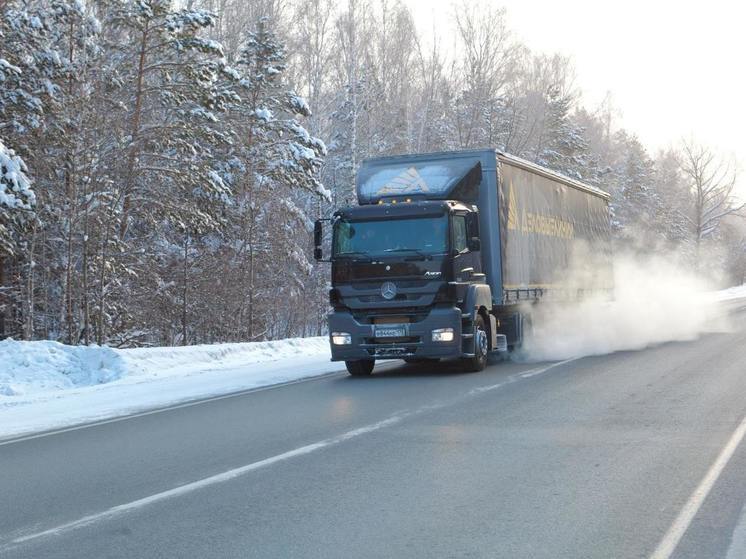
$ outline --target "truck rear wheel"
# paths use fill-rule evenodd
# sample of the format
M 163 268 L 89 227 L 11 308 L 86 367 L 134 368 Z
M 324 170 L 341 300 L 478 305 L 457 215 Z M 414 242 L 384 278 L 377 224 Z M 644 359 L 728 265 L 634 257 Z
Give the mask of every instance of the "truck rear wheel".
M 374 366 L 375 361 L 371 359 L 368 360 L 344 361 L 349 374 L 352 376 L 368 376 L 372 373 Z
M 474 356 L 464 359 L 464 367 L 467 372 L 478 372 L 483 370 L 487 363 L 487 355 L 489 348 L 489 344 L 487 332 L 484 320 L 481 315 L 477 315 L 474 321 Z

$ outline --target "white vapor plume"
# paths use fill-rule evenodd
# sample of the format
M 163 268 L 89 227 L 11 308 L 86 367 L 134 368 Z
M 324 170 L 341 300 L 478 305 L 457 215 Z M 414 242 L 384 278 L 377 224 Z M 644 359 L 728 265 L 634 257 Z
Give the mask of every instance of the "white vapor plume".
M 532 324 L 523 346 L 516 354 L 516 359 L 533 361 L 556 360 L 609 353 L 622 350 L 638 350 L 665 342 L 694 340 L 707 331 L 721 330 L 727 326 L 710 291 L 712 286 L 692 271 L 670 259 L 661 257 L 615 256 L 614 261 L 614 286 L 613 297 L 597 295 L 574 302 L 554 303 L 546 302 L 535 305 L 530 311 Z M 590 268 L 586 265 L 577 267 L 568 277 L 587 277 Z

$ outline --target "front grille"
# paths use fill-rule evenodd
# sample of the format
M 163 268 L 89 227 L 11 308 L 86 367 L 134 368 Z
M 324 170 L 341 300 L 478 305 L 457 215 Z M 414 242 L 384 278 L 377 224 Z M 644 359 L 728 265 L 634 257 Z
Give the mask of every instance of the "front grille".
M 374 311 L 364 310 L 352 310 L 352 316 L 357 322 L 363 324 L 375 324 L 378 318 L 387 319 L 396 316 L 404 316 L 408 319 L 407 322 L 412 323 L 422 322 L 429 315 L 429 310 L 422 311 L 421 309 L 403 307 L 390 309 L 378 309 Z
M 383 344 L 387 345 L 394 344 L 404 344 L 421 343 L 421 336 L 407 336 L 405 337 L 394 337 L 381 338 L 369 337 L 363 338 L 363 344 L 370 345 L 374 345 Z
M 382 284 L 386 281 L 392 281 L 399 289 L 416 288 L 421 288 L 426 286 L 431 280 L 401 280 L 384 278 L 380 281 L 374 282 L 364 281 L 366 282 L 354 282 L 349 285 L 356 290 L 376 290 L 381 288 Z
M 372 323 L 381 325 L 392 324 L 402 324 L 410 322 L 410 317 L 406 316 L 398 315 L 390 315 L 388 316 L 378 316 L 373 318 Z
M 399 301 L 403 301 L 416 300 L 422 297 L 424 294 L 413 293 L 411 294 L 399 293 L 392 299 L 386 299 L 380 295 L 372 295 L 358 296 L 357 299 L 362 302 L 370 303 L 375 302 L 387 302 L 392 300 Z

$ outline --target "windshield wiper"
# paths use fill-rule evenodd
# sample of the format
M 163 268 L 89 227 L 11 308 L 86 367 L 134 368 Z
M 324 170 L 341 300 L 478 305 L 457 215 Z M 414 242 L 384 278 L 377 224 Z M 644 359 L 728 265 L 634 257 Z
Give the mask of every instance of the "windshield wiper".
M 372 257 L 367 252 L 359 251 L 348 251 L 344 252 L 336 253 L 336 257 L 348 257 L 353 259 L 360 260 L 372 261 Z
M 404 247 L 402 248 L 398 248 L 386 249 L 383 251 L 387 253 L 406 252 L 414 252 L 424 260 L 431 258 L 431 255 L 417 248 L 413 248 Z

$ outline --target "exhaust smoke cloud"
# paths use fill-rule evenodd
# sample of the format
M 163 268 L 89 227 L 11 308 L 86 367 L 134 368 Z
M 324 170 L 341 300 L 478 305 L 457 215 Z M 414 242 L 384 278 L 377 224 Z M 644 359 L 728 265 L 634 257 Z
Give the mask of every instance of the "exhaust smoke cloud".
M 666 342 L 696 340 L 703 332 L 723 330 L 728 327 L 711 293 L 714 285 L 672 259 L 660 257 L 616 256 L 614 260 L 614 296 L 602 295 L 587 297 L 580 301 L 560 303 L 542 302 L 530 310 L 531 324 L 523 346 L 515 355 L 518 360 L 543 361 L 604 354 L 624 350 L 637 350 Z M 568 285 L 578 285 L 573 278 L 583 278 L 594 272 L 591 264 L 576 266 L 568 276 Z

